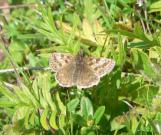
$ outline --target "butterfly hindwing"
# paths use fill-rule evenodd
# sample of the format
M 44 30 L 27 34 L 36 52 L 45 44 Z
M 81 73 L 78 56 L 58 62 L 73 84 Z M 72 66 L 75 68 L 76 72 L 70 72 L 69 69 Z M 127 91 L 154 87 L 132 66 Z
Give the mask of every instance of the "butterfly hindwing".
M 82 67 L 82 71 L 77 78 L 77 83 L 76 81 L 77 88 L 81 89 L 82 88 L 88 88 L 98 84 L 100 80 L 100 78 L 96 75 L 95 74 L 87 65 L 85 65 Z
M 68 64 L 63 67 L 57 72 L 55 76 L 56 80 L 59 84 L 60 86 L 65 87 L 72 87 L 74 84 L 73 77 L 75 69 L 75 64 L 71 63 L 69 64 Z
M 55 72 L 59 71 L 62 67 L 69 63 L 73 60 L 73 56 L 69 54 L 65 53 L 53 53 L 50 58 L 49 61 L 50 68 Z
M 105 75 L 106 75 L 106 74 L 111 72 L 115 65 L 115 61 L 111 59 L 105 58 L 97 58 L 89 57 L 84 59 L 86 59 L 86 61 L 87 65 L 92 69 L 97 76 L 101 77 Z
M 55 78 L 56 80 L 60 86 L 64 87 L 68 87 L 77 86 L 77 88 L 81 89 L 84 88 L 88 88 L 98 84 L 100 80 L 100 78 L 110 72 L 111 72 L 115 65 L 115 61 L 111 59 L 105 58 L 98 58 L 88 57 L 84 57 L 80 54 L 79 54 L 76 56 L 71 55 L 66 53 L 53 53 L 50 58 L 49 61 L 50 67 L 55 73 L 56 71 Z

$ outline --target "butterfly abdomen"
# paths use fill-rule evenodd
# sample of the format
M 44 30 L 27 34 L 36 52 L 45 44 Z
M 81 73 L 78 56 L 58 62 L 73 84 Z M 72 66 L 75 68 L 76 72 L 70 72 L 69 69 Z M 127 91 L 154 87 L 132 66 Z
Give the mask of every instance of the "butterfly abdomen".
M 84 65 L 85 64 L 83 60 L 84 59 L 78 56 L 77 58 L 76 56 L 75 65 L 76 63 L 75 68 L 76 66 L 73 76 L 73 81 L 75 85 L 77 81 L 83 71 Z

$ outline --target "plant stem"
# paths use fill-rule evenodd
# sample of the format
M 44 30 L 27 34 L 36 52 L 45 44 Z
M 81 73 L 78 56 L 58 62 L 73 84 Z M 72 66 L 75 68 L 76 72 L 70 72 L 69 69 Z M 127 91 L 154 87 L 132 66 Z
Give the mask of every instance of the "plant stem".
M 19 67 L 21 68 L 17 68 L 13 69 L 15 68 L 5 69 L 0 70 L 0 74 L 7 73 L 11 73 L 15 71 L 16 70 L 21 70 L 25 71 L 34 70 L 44 70 L 45 71 L 51 69 L 48 67 Z
M 0 6 L 0 10 L 3 9 L 15 9 L 19 8 L 32 7 L 36 7 L 38 5 L 36 4 L 19 4 L 21 5 L 16 5 L 4 6 Z

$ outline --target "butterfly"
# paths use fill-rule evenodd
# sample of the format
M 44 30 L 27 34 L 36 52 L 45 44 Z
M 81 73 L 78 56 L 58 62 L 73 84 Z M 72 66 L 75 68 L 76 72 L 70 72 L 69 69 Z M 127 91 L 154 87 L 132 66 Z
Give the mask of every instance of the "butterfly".
M 56 72 L 55 77 L 56 81 L 60 86 L 64 87 L 68 87 L 77 86 L 78 89 L 87 88 L 89 88 L 93 86 L 98 84 L 100 80 L 100 78 L 107 74 L 111 72 L 115 65 L 115 61 L 111 59 L 101 57 L 101 58 L 88 57 L 84 57 L 82 52 L 80 51 L 76 56 L 66 53 L 53 53 L 49 59 L 49 64 L 52 71 Z

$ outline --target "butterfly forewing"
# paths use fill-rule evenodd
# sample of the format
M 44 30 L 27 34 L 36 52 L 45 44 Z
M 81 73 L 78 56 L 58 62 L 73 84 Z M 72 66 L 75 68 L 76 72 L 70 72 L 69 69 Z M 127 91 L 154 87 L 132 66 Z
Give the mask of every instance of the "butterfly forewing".
M 111 60 L 113 59 L 101 58 L 97 58 L 89 57 L 84 59 L 86 59 L 86 61 L 87 65 L 94 71 L 97 76 L 101 77 L 105 75 L 106 75 L 106 74 L 111 72 L 115 65 L 115 61 Z
M 86 65 L 84 65 L 81 70 L 82 71 L 78 77 L 77 78 L 77 83 L 76 81 L 77 88 L 81 89 L 82 88 L 88 88 L 98 84 L 100 80 L 100 78 L 96 76 L 94 72 Z
M 88 88 L 98 84 L 100 80 L 101 77 L 110 72 L 111 72 L 114 67 L 115 63 L 112 59 L 102 58 L 84 57 L 80 54 L 76 55 L 78 56 L 73 56 L 69 54 L 65 53 L 53 53 L 50 58 L 49 61 L 50 66 L 53 71 L 57 73 L 56 74 L 55 77 L 60 86 L 64 87 L 68 87 L 77 86 L 77 88 L 81 89 L 84 88 Z
M 73 87 L 71 86 L 75 85 L 73 80 L 73 76 L 75 71 L 76 66 L 75 68 L 76 64 L 75 66 L 74 62 L 70 62 L 72 63 L 66 65 L 63 67 L 57 72 L 55 77 L 57 82 L 58 82 L 60 86 L 65 87 Z
M 55 72 L 59 71 L 62 67 L 69 63 L 74 59 L 72 55 L 65 53 L 53 53 L 50 58 L 49 61 L 50 68 Z

